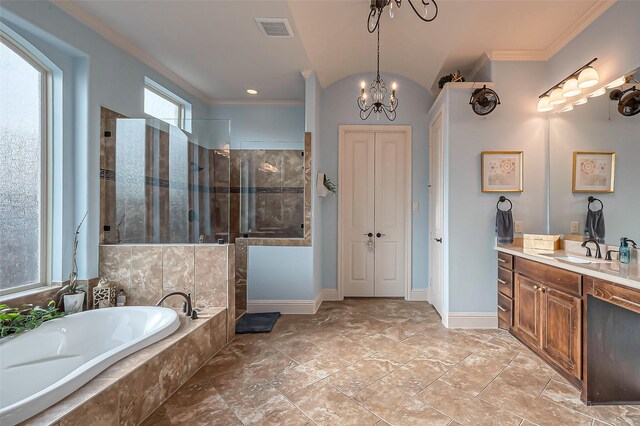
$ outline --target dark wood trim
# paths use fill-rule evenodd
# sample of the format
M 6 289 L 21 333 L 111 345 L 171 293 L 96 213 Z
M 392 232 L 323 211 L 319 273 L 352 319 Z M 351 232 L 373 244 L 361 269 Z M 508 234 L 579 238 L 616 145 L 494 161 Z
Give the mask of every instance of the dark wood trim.
M 523 275 L 535 281 L 543 283 L 557 290 L 574 295 L 578 297 L 582 297 L 582 275 L 522 258 L 517 258 L 515 264 L 515 269 L 516 273 Z

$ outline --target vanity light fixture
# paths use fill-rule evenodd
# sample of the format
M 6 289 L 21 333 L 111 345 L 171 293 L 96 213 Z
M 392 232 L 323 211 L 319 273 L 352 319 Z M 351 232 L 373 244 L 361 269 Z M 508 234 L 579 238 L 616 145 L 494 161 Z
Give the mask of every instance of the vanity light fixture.
M 604 87 L 601 88 L 595 91 L 588 96 L 590 98 L 594 98 L 602 95 L 606 93 L 606 88 Z
M 589 100 L 585 97 L 584 97 L 573 103 L 574 106 L 583 105 L 581 104 L 586 104 L 588 101 Z
M 572 111 L 574 108 L 573 104 L 570 104 L 566 106 L 567 107 L 562 108 L 560 112 L 565 112 Z
M 627 83 L 627 77 L 625 76 L 623 76 L 616 79 L 610 83 L 605 86 L 607 89 L 611 89 L 619 87 L 626 83 Z
M 595 58 L 584 65 L 552 87 L 540 95 L 537 107 L 538 112 L 549 112 L 556 106 L 566 103 L 568 99 L 581 94 L 583 91 L 582 89 L 594 86 L 599 83 L 599 77 L 597 71 L 591 66 L 598 59 Z M 561 111 L 570 111 L 573 107 L 573 103 L 565 108 Z M 578 105 L 582 103 L 575 103 Z
M 258 93 L 258 91 L 254 89 L 247 89 L 246 92 L 251 95 L 257 95 Z

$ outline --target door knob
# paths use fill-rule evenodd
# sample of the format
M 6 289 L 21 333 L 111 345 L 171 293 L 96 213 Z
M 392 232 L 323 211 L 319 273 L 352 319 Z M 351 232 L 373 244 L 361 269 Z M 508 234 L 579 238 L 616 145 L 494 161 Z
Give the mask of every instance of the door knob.
M 443 240 L 441 236 L 440 238 L 434 238 L 435 241 L 439 243 L 442 243 Z
M 366 234 L 362 234 L 365 236 L 369 236 L 367 237 L 371 238 L 373 237 L 373 233 L 370 232 Z
M 381 236 L 386 236 L 386 234 L 382 233 L 377 233 L 376 236 L 378 238 L 383 237 Z

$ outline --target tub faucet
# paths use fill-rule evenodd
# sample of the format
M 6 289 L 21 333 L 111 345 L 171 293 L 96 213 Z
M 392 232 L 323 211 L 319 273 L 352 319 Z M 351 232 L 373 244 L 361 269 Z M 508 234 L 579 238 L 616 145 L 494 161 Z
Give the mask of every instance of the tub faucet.
M 586 257 L 591 257 L 592 255 L 591 248 L 586 245 L 591 242 L 595 243 L 596 247 L 596 253 L 595 258 L 598 259 L 602 259 L 601 249 L 599 243 L 594 239 L 591 238 L 583 242 L 581 246 L 586 248 L 587 250 Z
M 186 315 L 192 319 L 196 319 L 198 318 L 196 310 L 192 309 L 192 306 L 190 293 L 178 292 L 173 292 L 164 296 L 157 302 L 156 306 L 160 306 L 166 299 L 172 296 L 177 295 L 182 296 L 185 300 L 183 307 L 183 311 Z

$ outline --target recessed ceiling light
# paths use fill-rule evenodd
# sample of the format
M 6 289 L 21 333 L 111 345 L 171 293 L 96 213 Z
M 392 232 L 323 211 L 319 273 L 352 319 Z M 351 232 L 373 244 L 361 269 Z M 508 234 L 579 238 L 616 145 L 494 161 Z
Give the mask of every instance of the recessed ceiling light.
M 254 89 L 247 89 L 246 92 L 251 95 L 257 95 L 258 93 L 258 91 Z

